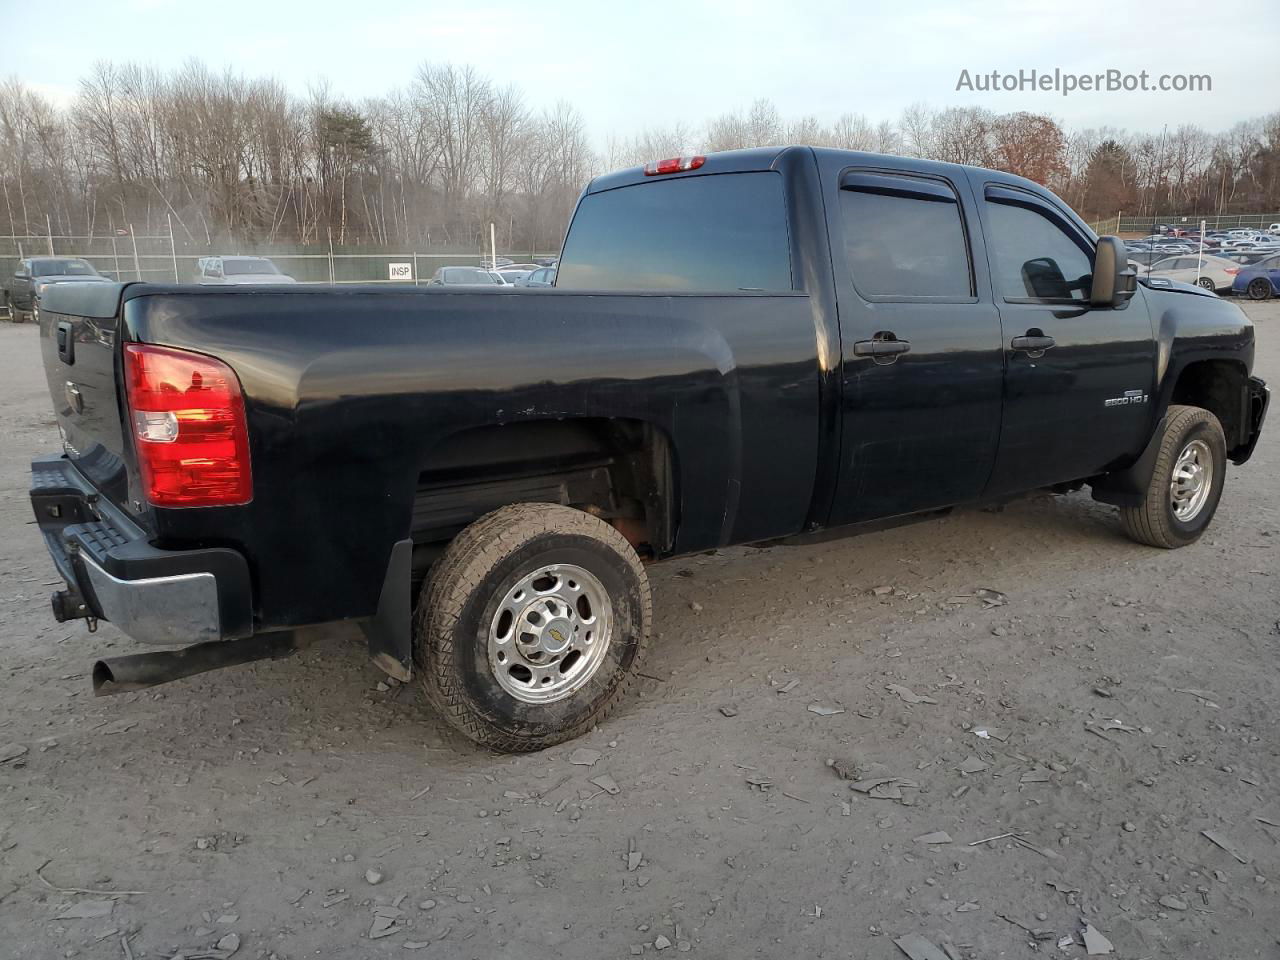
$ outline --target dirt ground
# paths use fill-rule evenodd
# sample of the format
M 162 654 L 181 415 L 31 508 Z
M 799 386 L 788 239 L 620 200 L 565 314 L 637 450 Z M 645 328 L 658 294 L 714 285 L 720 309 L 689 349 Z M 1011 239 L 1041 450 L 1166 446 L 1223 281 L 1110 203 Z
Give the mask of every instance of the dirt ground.
M 1114 510 L 1080 495 L 1030 498 L 998 512 L 975 511 L 853 539 L 696 556 L 652 568 L 658 636 L 642 695 L 581 741 L 523 758 L 485 754 L 444 730 L 411 687 L 387 687 L 350 636 L 335 628 L 296 659 L 238 668 L 116 698 L 94 699 L 87 674 L 94 657 L 137 650 L 114 629 L 55 624 L 46 602 L 56 577 L 29 514 L 27 461 L 58 446 L 32 327 L 0 324 L 0 758 L 25 746 L 26 754 L 0 764 L 0 956 L 7 958 L 337 957 L 602 958 L 685 953 L 703 957 L 901 958 L 895 939 L 918 934 L 956 958 L 1081 957 L 1083 921 L 1114 944 L 1116 958 L 1280 958 L 1280 483 L 1280 422 L 1272 422 L 1251 464 L 1232 468 L 1218 518 L 1199 544 L 1173 553 L 1136 546 L 1121 536 Z M 1249 305 L 1258 329 L 1257 373 L 1280 385 L 1280 304 Z M 836 771 L 886 783 L 854 790 Z M 988 605 L 978 589 L 1002 591 L 1008 602 Z

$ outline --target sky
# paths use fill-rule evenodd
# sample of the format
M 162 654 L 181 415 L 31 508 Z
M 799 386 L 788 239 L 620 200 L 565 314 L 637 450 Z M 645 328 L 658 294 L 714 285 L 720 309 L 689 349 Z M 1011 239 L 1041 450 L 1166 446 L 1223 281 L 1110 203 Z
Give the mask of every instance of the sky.
M 251 76 L 272 75 L 298 94 L 327 78 L 335 95 L 357 100 L 408 85 L 422 61 L 473 65 L 500 85 L 516 84 L 536 110 L 565 98 L 581 109 L 595 144 L 682 121 L 696 132 L 715 114 L 744 110 L 757 98 L 770 98 L 787 120 L 810 114 L 829 124 L 846 111 L 894 121 L 912 103 L 1048 113 L 1072 129 L 1109 125 L 1153 132 L 1190 121 L 1217 132 L 1236 122 L 1280 109 L 1280 64 L 1264 3 L 1218 9 L 1199 0 L 1130 4 L 1101 0 L 869 3 L 736 0 L 480 2 L 333 2 L 329 0 L 215 0 L 60 0 L 54 13 L 40 13 L 41 29 L 18 31 L 21 43 L 0 43 L 0 79 L 13 76 L 62 104 L 72 101 L 81 74 L 98 58 L 175 68 L 192 57 Z M 1055 70 L 1080 74 L 1148 71 L 1152 84 L 1163 74 L 1208 74 L 1213 84 L 1209 92 L 985 92 L 956 89 L 962 75 Z M 28 14 L 31 0 L 0 0 L 0 22 L 13 27 Z

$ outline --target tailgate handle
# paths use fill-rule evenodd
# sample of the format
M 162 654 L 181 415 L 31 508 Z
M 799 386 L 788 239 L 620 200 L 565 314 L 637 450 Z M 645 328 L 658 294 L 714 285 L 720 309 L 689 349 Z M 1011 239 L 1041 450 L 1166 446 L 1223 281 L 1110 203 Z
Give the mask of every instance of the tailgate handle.
M 61 360 L 69 365 L 74 363 L 74 339 L 72 335 L 72 323 L 63 321 L 58 323 L 55 331 L 58 355 Z

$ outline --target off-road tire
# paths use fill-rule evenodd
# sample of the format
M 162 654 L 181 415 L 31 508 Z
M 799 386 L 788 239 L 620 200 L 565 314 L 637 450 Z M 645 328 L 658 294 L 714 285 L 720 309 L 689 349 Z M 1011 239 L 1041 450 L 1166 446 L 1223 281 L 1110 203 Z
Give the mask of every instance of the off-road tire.
M 1225 437 L 1220 423 L 1214 414 L 1202 408 L 1182 405 L 1170 405 L 1154 469 L 1142 503 L 1132 507 L 1122 507 L 1120 512 L 1122 527 L 1128 537 L 1142 544 L 1168 549 L 1185 546 L 1197 540 L 1211 522 L 1221 497 L 1227 466 Z M 1208 497 L 1196 515 L 1187 522 L 1180 521 L 1174 514 L 1170 491 L 1173 470 L 1178 457 L 1187 445 L 1198 438 L 1208 445 L 1213 461 L 1213 474 Z
M 426 697 L 449 724 L 477 743 L 501 752 L 531 752 L 575 738 L 603 720 L 628 693 L 649 648 L 652 606 L 648 577 L 633 547 L 615 528 L 588 513 L 555 504 L 517 504 L 503 507 L 475 521 L 454 539 L 428 574 L 415 616 L 415 663 Z M 585 686 L 565 699 L 551 703 L 524 703 L 502 689 L 489 666 L 487 643 L 490 623 L 507 586 L 540 565 L 557 562 L 574 563 L 588 570 L 606 587 L 612 607 L 613 630 L 605 658 Z

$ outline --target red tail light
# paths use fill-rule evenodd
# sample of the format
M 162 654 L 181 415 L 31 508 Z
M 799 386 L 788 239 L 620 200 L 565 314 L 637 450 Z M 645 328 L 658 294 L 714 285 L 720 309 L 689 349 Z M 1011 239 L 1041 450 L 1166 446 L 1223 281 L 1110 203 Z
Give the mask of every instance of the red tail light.
M 695 156 L 677 157 L 654 162 L 644 166 L 644 175 L 649 176 L 675 173 L 698 169 L 705 163 L 705 156 L 699 155 Z
M 1240 272 L 1240 268 L 1236 267 L 1230 267 L 1224 268 L 1224 272 L 1229 275 L 1235 275 Z
M 235 373 L 223 362 L 205 355 L 175 349 L 130 343 L 124 349 L 126 392 L 147 499 L 156 506 L 177 507 L 237 505 L 252 500 L 250 453 L 243 397 Z

